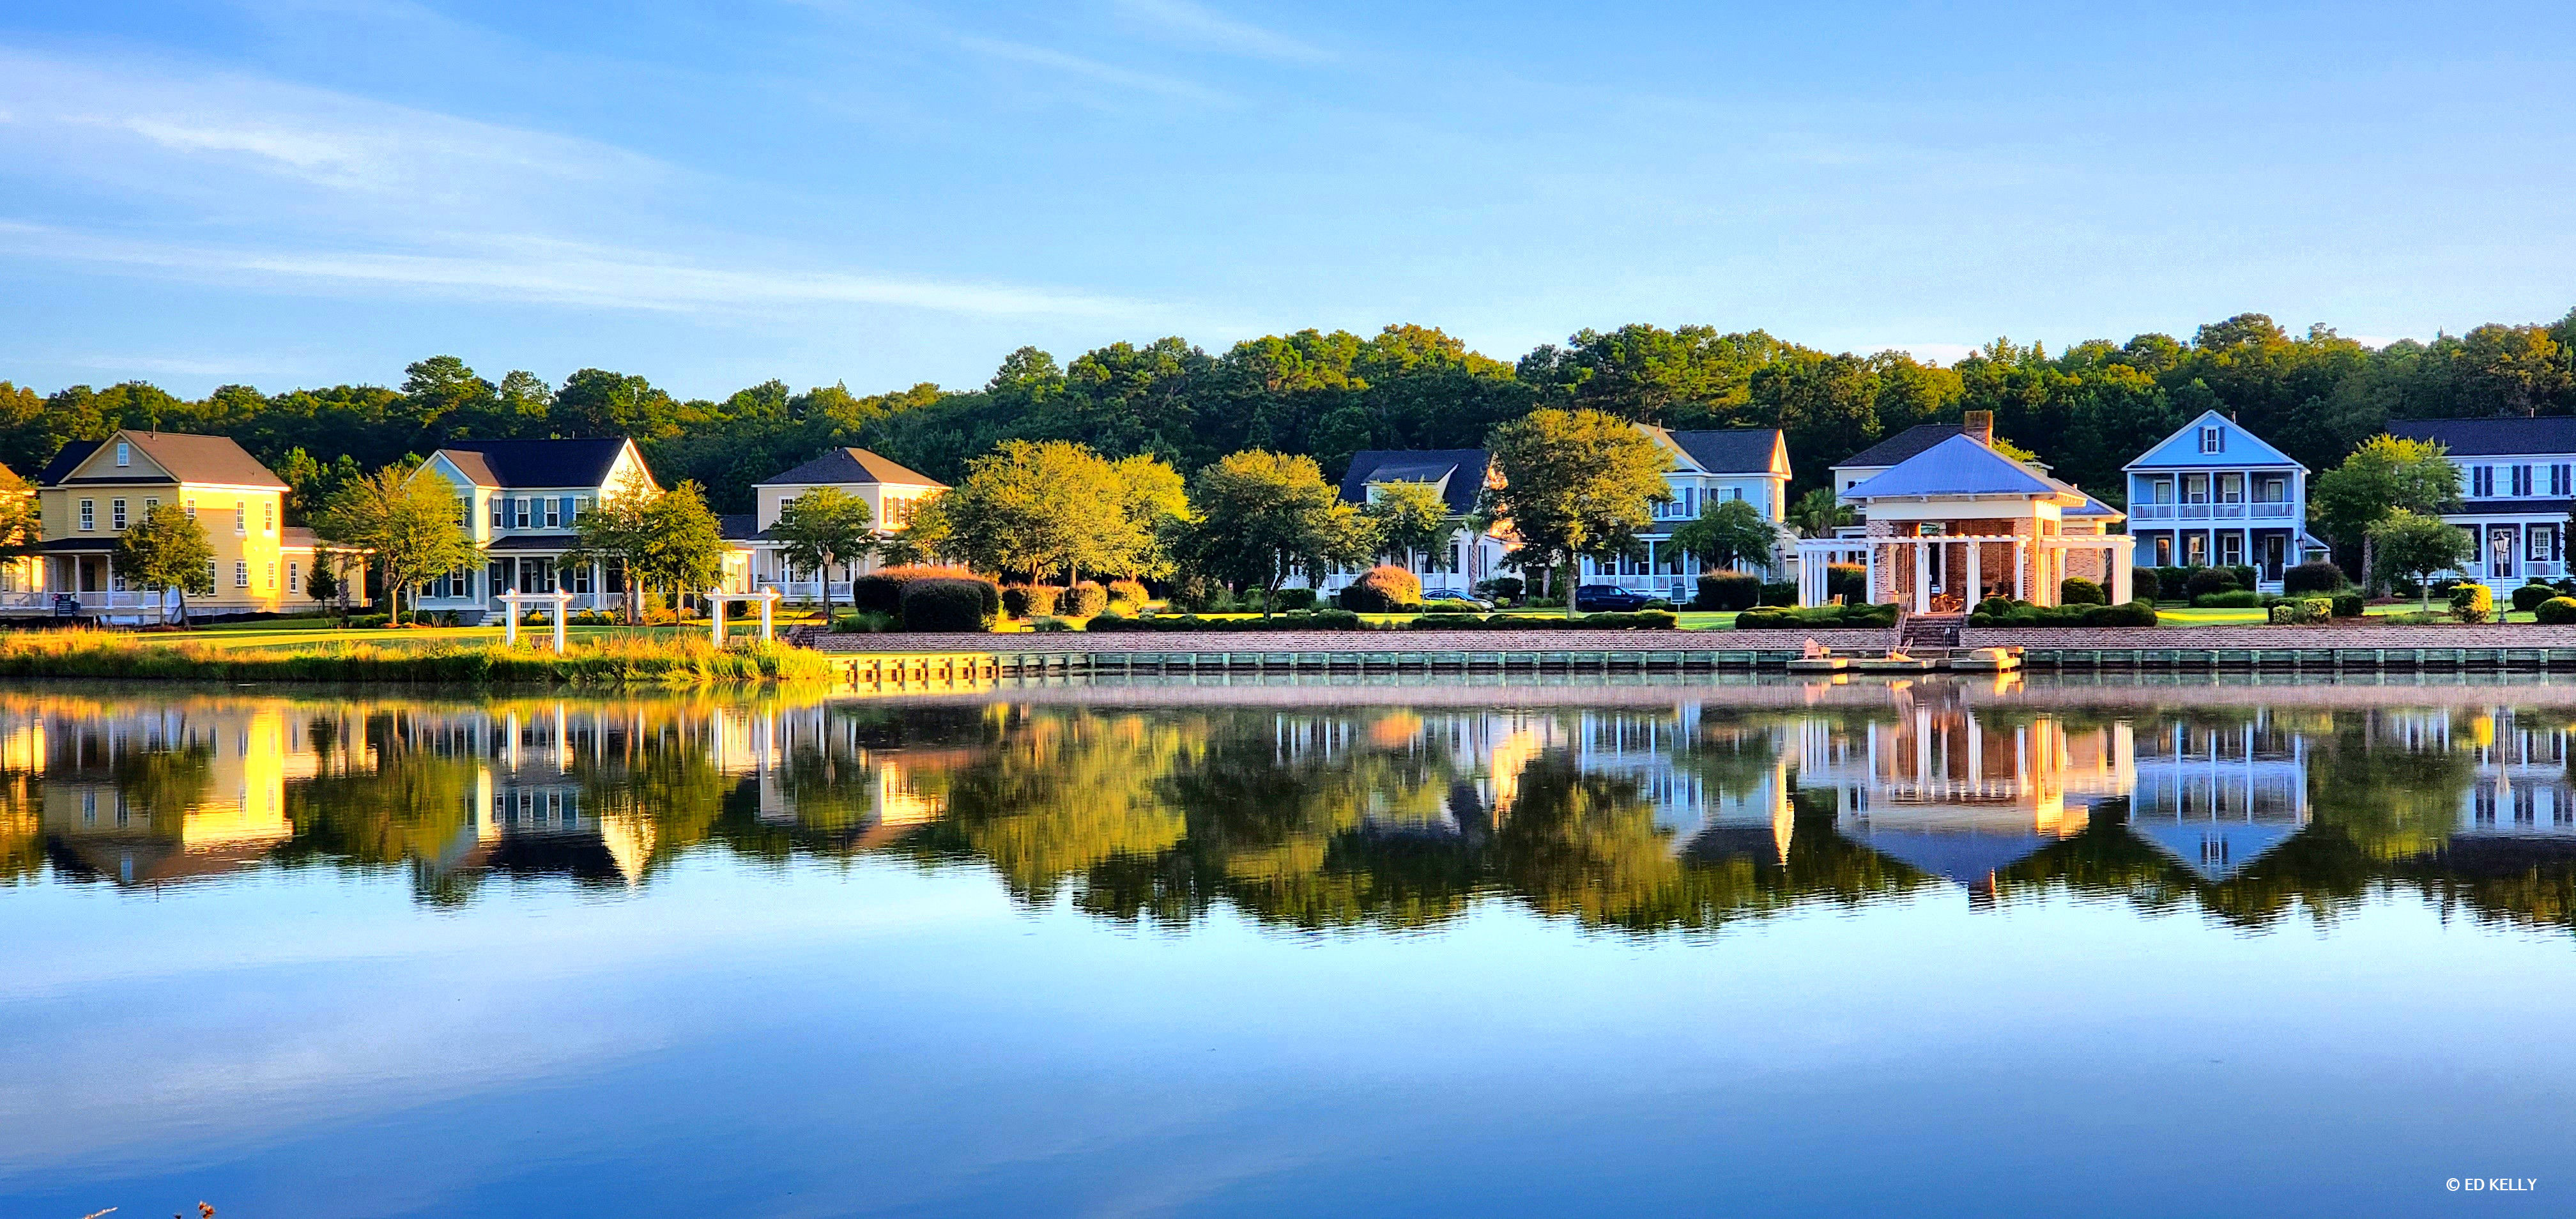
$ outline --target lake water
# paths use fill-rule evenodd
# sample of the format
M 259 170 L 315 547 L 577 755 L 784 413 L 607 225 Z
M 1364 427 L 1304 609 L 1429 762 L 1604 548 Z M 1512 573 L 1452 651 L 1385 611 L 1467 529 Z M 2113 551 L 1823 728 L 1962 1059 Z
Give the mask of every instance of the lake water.
M 2576 790 L 2566 770 L 2576 686 L 2431 677 L 2388 684 L 1654 681 L 1071 684 L 881 697 L 434 698 L 53 688 L 0 697 L 0 1215 L 301 1215 L 2564 1214 L 2576 1174 Z

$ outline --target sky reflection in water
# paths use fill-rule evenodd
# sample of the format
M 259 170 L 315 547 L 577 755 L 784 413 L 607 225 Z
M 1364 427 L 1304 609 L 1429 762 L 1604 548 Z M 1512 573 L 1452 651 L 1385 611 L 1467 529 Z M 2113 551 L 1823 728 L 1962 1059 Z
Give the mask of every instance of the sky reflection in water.
M 0 917 L 13 967 L 0 976 L 0 1212 L 74 1215 L 214 1202 L 231 1214 L 889 1214 L 1720 1211 L 1743 1213 L 2535 1212 L 2564 1188 L 2576 1053 L 2555 1030 L 2576 987 L 2576 809 L 2565 765 L 2576 687 L 2433 683 L 2400 687 L 2216 685 L 1098 685 L 899 698 L 437 700 L 27 693 L 0 696 Z M 2451 1197 L 2450 1177 L 2540 1177 L 2535 1192 Z

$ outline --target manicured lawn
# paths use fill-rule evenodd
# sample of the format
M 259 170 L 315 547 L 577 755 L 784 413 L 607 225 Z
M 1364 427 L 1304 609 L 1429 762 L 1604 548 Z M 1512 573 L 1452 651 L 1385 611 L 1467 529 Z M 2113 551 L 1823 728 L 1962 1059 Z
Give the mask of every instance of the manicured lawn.
M 136 642 L 193 644 L 229 650 L 283 650 L 333 644 L 366 644 L 384 648 L 409 649 L 441 644 L 498 642 L 503 635 L 501 626 L 408 628 L 400 630 L 374 628 L 334 629 L 321 619 L 285 620 L 195 628 L 182 632 L 134 633 Z M 637 628 L 575 625 L 567 628 L 568 643 L 631 638 L 646 639 L 706 638 L 705 623 Z M 544 647 L 551 639 L 550 627 L 522 626 L 521 641 Z M 730 636 L 756 635 L 757 617 L 749 623 L 728 622 Z

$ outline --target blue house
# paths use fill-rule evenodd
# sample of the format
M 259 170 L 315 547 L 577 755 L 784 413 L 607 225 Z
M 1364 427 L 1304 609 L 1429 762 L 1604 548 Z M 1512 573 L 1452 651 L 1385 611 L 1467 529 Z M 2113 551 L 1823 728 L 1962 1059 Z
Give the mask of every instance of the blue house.
M 2307 468 L 2227 417 L 2210 410 L 2127 464 L 2129 529 L 2136 540 L 2136 562 L 2154 566 L 2251 566 L 2257 569 L 2258 591 L 2278 593 L 2284 569 L 2328 549 L 2307 531 Z

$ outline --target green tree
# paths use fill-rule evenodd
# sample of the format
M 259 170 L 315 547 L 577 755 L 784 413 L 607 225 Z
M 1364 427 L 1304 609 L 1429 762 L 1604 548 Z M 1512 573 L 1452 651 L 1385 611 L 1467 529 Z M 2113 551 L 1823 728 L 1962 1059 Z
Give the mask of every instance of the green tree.
M 1817 487 L 1800 496 L 1788 511 L 1787 520 L 1805 538 L 1823 538 L 1833 536 L 1837 530 L 1854 522 L 1851 508 L 1840 502 L 1839 493 L 1829 487 Z
M 2461 569 L 2476 553 L 2476 544 L 2468 532 L 2437 517 L 2397 508 L 2370 527 L 2369 534 L 2379 566 L 2373 574 L 2384 580 L 2402 578 L 2418 580 L 2424 608 L 2429 611 L 2430 576 L 2434 573 Z
M 1182 476 L 1161 458 L 1136 454 L 1113 463 L 1113 474 L 1120 488 L 1119 506 L 1122 516 L 1107 569 L 1134 579 L 1168 576 L 1175 567 L 1168 543 L 1178 527 L 1188 521 L 1190 509 Z
M 438 575 L 478 561 L 478 551 L 458 520 L 461 514 L 455 489 L 437 477 L 415 477 L 401 466 L 386 466 L 334 492 L 314 526 L 316 534 L 327 541 L 367 554 L 382 576 L 392 621 L 401 623 L 407 594 L 416 600 L 417 586 Z
M 822 585 L 825 620 L 829 622 L 834 607 L 830 569 L 863 560 L 875 546 L 872 511 L 864 499 L 832 487 L 816 487 L 786 502 L 770 532 L 785 542 L 781 554 L 798 569 L 815 572 Z
M 599 563 L 617 573 L 625 620 L 631 625 L 643 621 L 643 593 L 648 550 L 653 546 L 651 507 L 663 494 L 640 469 L 630 469 L 591 509 L 580 514 L 576 528 L 576 544 L 565 557 L 574 563 Z
M 186 596 L 211 596 L 215 590 L 213 549 L 200 523 L 175 504 L 151 505 L 114 541 L 109 555 L 113 569 L 124 575 L 128 583 L 156 593 L 180 592 L 179 614 L 181 624 L 187 623 Z M 167 596 L 162 597 L 165 621 L 167 612 Z
M 1708 503 L 1699 517 L 1672 530 L 1671 544 L 1698 558 L 1705 567 L 1731 569 L 1749 566 L 1768 570 L 1778 544 L 1778 530 L 1749 501 L 1725 500 Z
M 1599 410 L 1569 411 L 1549 407 L 1497 428 L 1488 444 L 1505 485 L 1495 494 L 1495 511 L 1519 534 L 1524 566 L 1535 563 L 1544 573 L 1582 557 L 1604 557 L 1628 552 L 1651 522 L 1653 505 L 1671 499 L 1663 475 L 1667 462 L 1663 449 L 1631 423 Z M 1573 597 L 1567 596 L 1567 615 L 1572 616 Z
M 1343 502 L 1312 458 L 1252 450 L 1229 455 L 1199 471 L 1191 496 L 1197 517 L 1184 534 L 1185 566 L 1196 573 L 1240 587 L 1259 587 L 1263 592 L 1266 617 L 1278 589 L 1291 576 L 1365 562 L 1373 549 L 1371 532 L 1355 508 Z
M 2364 569 L 2376 583 L 2381 568 L 2374 554 L 2373 528 L 2394 511 L 2431 515 L 2460 497 L 2460 474 L 2440 443 L 2398 438 L 2383 434 L 2366 440 L 2338 466 L 2316 477 L 2310 491 L 2311 516 L 2331 538 L 2362 547 Z
M 33 488 L 20 476 L 5 466 L 0 466 L 0 557 L 23 557 L 40 551 L 43 534 L 38 499 Z
M 903 528 L 878 543 L 878 554 L 887 565 L 896 566 L 927 563 L 944 558 L 953 558 L 953 534 L 947 519 L 947 493 L 939 491 L 915 501 L 910 518 Z
M 1130 525 L 1125 491 L 1116 467 L 1086 446 L 1062 441 L 1035 442 L 1012 440 L 970 463 L 966 478 L 941 498 L 951 548 L 979 570 L 1026 573 L 1032 583 L 1062 572 L 1069 587 L 1084 573 L 1119 570 L 1144 544 Z
M 344 589 L 343 572 L 345 559 L 338 551 L 325 547 L 314 552 L 312 570 L 305 576 L 304 587 L 307 596 L 321 606 L 333 608 Z
M 702 486 L 693 481 L 684 480 L 646 505 L 641 515 L 646 541 L 636 558 L 642 577 L 651 584 L 668 586 L 679 592 L 696 593 L 711 589 L 720 577 L 726 546 L 718 519 L 706 503 Z
M 1375 497 L 1362 511 L 1372 526 L 1378 544 L 1388 555 L 1403 556 L 1413 554 L 1436 555 L 1446 550 L 1460 527 L 1438 489 L 1428 483 L 1394 482 L 1375 487 Z

